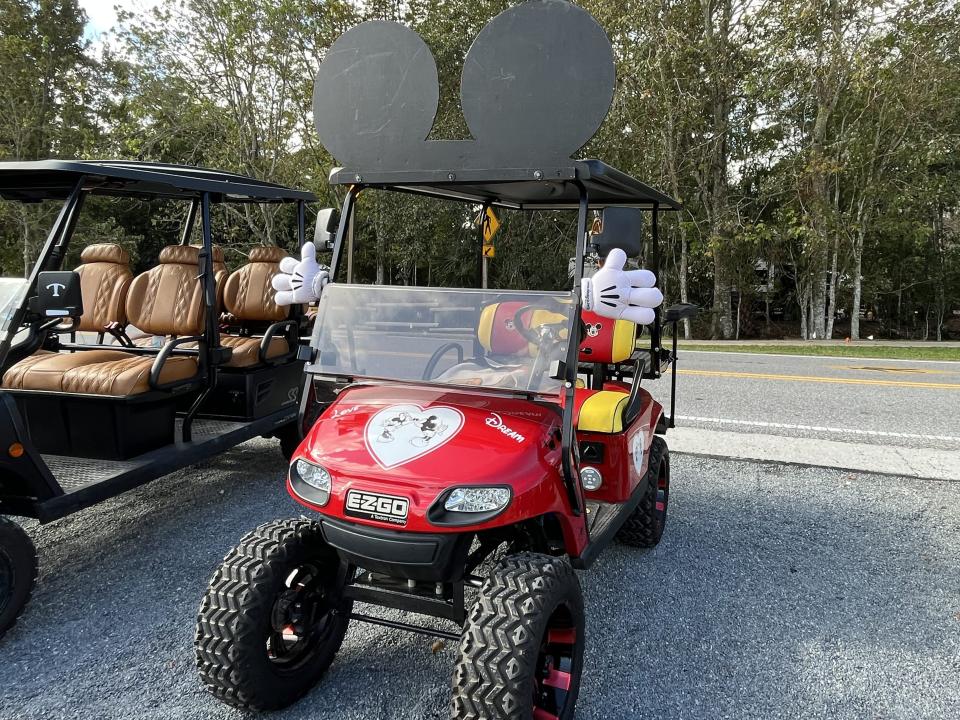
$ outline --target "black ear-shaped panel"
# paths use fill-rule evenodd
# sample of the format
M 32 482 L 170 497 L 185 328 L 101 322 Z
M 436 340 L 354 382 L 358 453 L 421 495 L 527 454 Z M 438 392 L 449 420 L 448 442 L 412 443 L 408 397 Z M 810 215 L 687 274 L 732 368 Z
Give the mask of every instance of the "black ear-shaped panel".
M 562 165 L 593 136 L 608 112 L 616 82 L 612 50 L 606 34 L 589 13 L 565 0 L 529 0 L 498 15 L 479 33 L 466 56 L 461 79 L 461 107 L 474 140 L 458 141 L 427 141 L 437 110 L 440 90 L 436 65 L 429 48 L 415 32 L 395 22 L 368 21 L 344 33 L 330 48 L 317 74 L 314 91 L 314 118 L 321 142 L 341 164 L 367 170 L 445 170 Z

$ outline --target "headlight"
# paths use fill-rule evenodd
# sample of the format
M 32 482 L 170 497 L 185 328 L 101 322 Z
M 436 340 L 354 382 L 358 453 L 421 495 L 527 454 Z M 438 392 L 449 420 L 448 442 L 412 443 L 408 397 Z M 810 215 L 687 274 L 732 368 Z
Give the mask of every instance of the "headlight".
M 596 490 L 602 485 L 602 475 L 596 468 L 590 467 L 586 467 L 581 470 L 580 475 L 582 485 L 585 490 L 592 491 Z
M 312 490 L 306 499 L 310 502 L 317 505 L 325 505 L 329 499 L 332 477 L 326 469 L 302 459 L 296 459 L 291 468 L 291 473 L 293 477 L 300 480 Z
M 493 512 L 501 510 L 509 503 L 511 496 L 510 490 L 506 488 L 490 487 L 472 487 L 468 488 L 455 488 L 446 499 L 444 503 L 445 510 L 452 512 L 477 513 Z

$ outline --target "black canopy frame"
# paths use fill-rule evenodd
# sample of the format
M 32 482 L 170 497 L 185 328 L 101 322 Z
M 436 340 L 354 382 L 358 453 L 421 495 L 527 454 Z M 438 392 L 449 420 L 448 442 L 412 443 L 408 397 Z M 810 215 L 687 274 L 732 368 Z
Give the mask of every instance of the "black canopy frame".
M 0 162 L 0 199 L 18 202 L 62 201 L 62 207 L 27 279 L 27 291 L 11 317 L 8 331 L 0 342 L 0 367 L 7 367 L 15 332 L 28 318 L 29 299 L 36 294 L 37 282 L 41 272 L 59 269 L 64 259 L 86 197 L 92 195 L 185 201 L 190 203 L 181 237 L 181 244 L 187 244 L 199 215 L 203 237 L 199 254 L 199 275 L 203 288 L 205 328 L 198 350 L 173 349 L 170 354 L 197 354 L 205 386 L 184 419 L 182 433 L 185 441 L 190 441 L 192 423 L 206 398 L 216 385 L 219 362 L 223 355 L 219 340 L 215 271 L 213 265 L 212 205 L 226 203 L 295 203 L 297 207 L 298 246 L 305 242 L 305 204 L 317 200 L 313 193 L 261 181 L 238 174 L 204 168 L 133 161 L 88 161 L 46 160 L 39 162 Z M 45 337 L 32 335 L 16 349 L 18 355 L 29 354 L 43 343 Z M 148 348 L 130 347 L 127 352 L 145 354 L 155 352 Z
M 581 286 L 586 256 L 592 249 L 588 246 L 587 233 L 590 210 L 608 207 L 629 207 L 650 213 L 651 250 L 648 264 L 659 278 L 661 258 L 659 244 L 659 212 L 681 210 L 680 203 L 623 172 L 597 160 L 572 161 L 569 166 L 547 170 L 538 168 L 455 171 L 371 171 L 335 169 L 330 174 L 330 183 L 347 186 L 333 249 L 330 270 L 331 279 L 335 280 L 342 263 L 345 246 L 352 246 L 348 239 L 352 231 L 357 196 L 367 188 L 410 193 L 463 203 L 528 211 L 541 210 L 576 210 L 578 214 L 573 285 L 571 289 L 571 300 L 574 308 L 568 328 L 569 343 L 563 369 L 562 448 L 563 475 L 572 510 L 579 515 L 585 506 L 574 458 L 574 396 L 579 370 L 578 356 L 582 324 Z M 666 367 L 675 362 L 676 348 L 671 352 L 662 347 L 662 318 L 658 307 L 650 332 L 650 364 L 644 367 L 637 366 L 637 375 L 648 378 L 659 378 Z M 309 410 L 309 387 L 302 394 L 301 419 Z M 640 387 L 639 378 L 633 384 L 628 405 L 636 400 Z M 321 328 L 317 322 L 311 345 L 317 351 Z M 673 407 L 665 426 L 673 426 Z
M 49 160 L 0 163 L 0 198 L 24 202 L 38 202 L 44 200 L 66 200 L 79 181 L 85 194 L 178 199 L 199 199 L 205 194 L 211 195 L 211 202 L 246 203 L 267 203 L 312 202 L 317 199 L 312 193 L 250 178 L 239 174 L 206 168 L 139 161 L 106 160 L 96 161 L 62 160 Z

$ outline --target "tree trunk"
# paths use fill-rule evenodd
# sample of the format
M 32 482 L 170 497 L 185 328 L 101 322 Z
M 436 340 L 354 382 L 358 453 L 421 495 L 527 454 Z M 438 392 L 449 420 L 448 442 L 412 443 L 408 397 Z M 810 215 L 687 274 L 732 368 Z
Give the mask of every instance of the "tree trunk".
M 732 339 L 733 328 L 730 287 L 722 276 L 719 258 L 715 257 L 714 278 L 714 311 L 711 334 L 713 339 L 718 339 L 718 329 L 719 336 L 726 340 Z
M 853 250 L 853 294 L 851 306 L 850 335 L 851 340 L 860 340 L 859 316 L 862 299 L 862 277 L 861 279 L 863 248 L 862 231 L 858 230 Z
M 833 335 L 834 322 L 836 314 L 836 289 L 838 277 L 837 267 L 838 263 L 839 243 L 839 237 L 836 233 L 834 237 L 831 262 L 830 279 L 825 337 L 827 339 L 832 339 Z
M 23 247 L 22 251 L 23 269 L 23 277 L 28 278 L 33 265 L 34 260 L 30 238 L 30 224 L 24 208 L 21 208 L 19 213 L 21 221 Z
M 798 287 L 797 290 L 798 293 L 797 298 L 800 311 L 800 327 L 801 339 L 805 340 L 809 339 L 808 311 L 809 309 L 809 289 L 806 287 Z
M 817 275 L 813 283 L 813 291 L 811 295 L 811 301 L 810 310 L 811 314 L 810 323 L 811 336 L 815 339 L 823 339 L 825 336 L 825 323 L 826 283 L 826 273 L 821 271 Z
M 946 251 L 944 237 L 944 208 L 942 203 L 938 203 L 934 218 L 934 231 L 933 236 L 937 258 L 937 271 L 935 280 L 936 312 L 937 325 L 936 330 L 937 341 L 943 341 L 942 330 L 947 309 L 946 296 Z
M 681 226 L 680 230 L 681 246 L 681 257 L 679 278 L 680 294 L 681 303 L 688 303 L 688 244 L 685 232 Z M 684 339 L 690 340 L 692 335 L 691 328 L 691 322 L 689 318 L 684 318 L 683 322 L 684 332 Z

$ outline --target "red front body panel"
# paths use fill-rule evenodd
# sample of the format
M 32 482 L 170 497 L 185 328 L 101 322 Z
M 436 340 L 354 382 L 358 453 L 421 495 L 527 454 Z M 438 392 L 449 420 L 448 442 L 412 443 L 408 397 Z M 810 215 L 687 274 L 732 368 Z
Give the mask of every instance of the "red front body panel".
M 559 407 L 501 395 L 438 387 L 395 384 L 375 384 L 350 386 L 324 411 L 295 454 L 327 468 L 333 479 L 329 502 L 320 508 L 296 493 L 288 479 L 287 488 L 294 499 L 326 516 L 351 523 L 413 533 L 465 533 L 514 524 L 552 513 L 560 522 L 568 554 L 578 557 L 588 542 L 584 515 L 573 515 L 562 478 Z M 629 498 L 646 471 L 647 451 L 662 409 L 646 391 L 641 390 L 641 413 L 624 432 L 614 434 L 578 433 L 577 440 L 604 444 L 603 462 L 582 464 L 597 467 L 605 480 L 599 490 L 585 494 L 588 499 L 619 503 Z M 435 525 L 426 515 L 439 496 L 451 487 L 472 485 L 509 486 L 513 497 L 507 508 L 494 518 L 472 525 Z M 346 514 L 346 496 L 351 489 L 409 499 L 407 518 L 402 526 Z
M 408 532 L 459 533 L 515 524 L 551 512 L 559 517 L 568 548 L 576 554 L 587 544 L 583 517 L 572 515 L 561 475 L 560 413 L 555 407 L 500 395 L 424 386 L 388 385 L 357 385 L 344 390 L 321 416 L 296 454 L 326 468 L 332 476 L 331 500 L 323 507 L 312 506 L 287 484 L 293 498 L 327 516 L 358 524 Z M 441 493 L 453 486 L 508 485 L 514 495 L 504 513 L 477 525 L 436 526 L 425 515 Z M 406 524 L 401 526 L 346 515 L 346 495 L 352 489 L 407 498 L 410 502 Z

